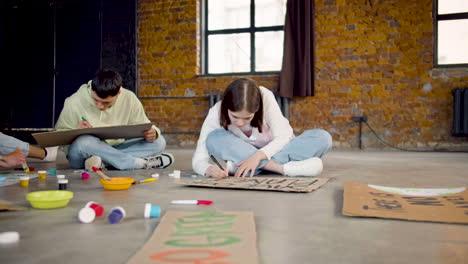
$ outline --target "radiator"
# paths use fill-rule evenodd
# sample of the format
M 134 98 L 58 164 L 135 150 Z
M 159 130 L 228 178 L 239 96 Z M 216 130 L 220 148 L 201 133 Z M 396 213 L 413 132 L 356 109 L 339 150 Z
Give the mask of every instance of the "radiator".
M 461 137 L 468 136 L 468 88 L 457 88 L 452 90 L 453 100 L 453 122 L 452 135 Z

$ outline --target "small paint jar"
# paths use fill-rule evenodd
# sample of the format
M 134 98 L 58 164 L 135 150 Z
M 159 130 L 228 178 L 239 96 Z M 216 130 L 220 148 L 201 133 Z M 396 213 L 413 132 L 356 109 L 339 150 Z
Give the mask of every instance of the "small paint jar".
M 21 176 L 20 179 L 20 186 L 26 187 L 29 186 L 29 181 L 30 177 L 28 176 Z
M 89 179 L 90 176 L 88 172 L 84 171 L 86 172 L 82 172 L 81 175 L 82 179 L 84 180 Z
M 38 175 L 39 179 L 43 179 L 42 180 L 46 179 L 47 175 L 47 171 L 46 171 L 40 170 L 42 171 L 38 171 Z
M 95 211 L 92 209 L 88 207 L 83 207 L 85 208 L 81 208 L 78 214 L 78 218 L 81 223 L 90 223 L 94 221 L 96 216 Z
M 64 179 L 65 179 L 65 175 L 57 175 L 57 180 Z
M 181 172 L 180 170 L 174 170 L 173 173 L 173 177 L 176 178 L 180 178 Z
M 124 219 L 126 214 L 125 215 L 125 210 L 121 207 L 115 207 L 113 208 L 112 208 L 110 213 L 108 216 L 108 220 L 111 224 L 115 224 L 120 222 Z
M 93 209 L 95 211 L 96 217 L 98 217 L 102 215 L 104 211 L 104 207 L 103 207 L 97 203 L 93 201 L 88 202 L 85 206 L 85 207 Z
M 154 205 L 153 205 L 150 203 L 146 203 L 145 206 L 144 213 L 144 217 L 147 218 L 159 218 L 161 213 L 161 209 L 160 206 Z
M 56 176 L 56 168 L 53 168 L 49 169 L 49 175 L 54 176 Z
M 68 180 L 66 179 L 59 179 L 58 182 L 58 189 L 61 190 L 67 190 L 67 188 Z

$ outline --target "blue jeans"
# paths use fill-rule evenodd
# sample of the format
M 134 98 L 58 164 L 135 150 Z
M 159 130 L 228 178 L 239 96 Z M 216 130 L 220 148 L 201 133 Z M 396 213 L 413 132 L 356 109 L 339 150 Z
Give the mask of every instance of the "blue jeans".
M 10 136 L 4 134 L 0 132 L 0 155 L 6 155 L 16 150 L 16 148 L 20 148 L 21 151 L 25 153 L 26 157 L 29 153 L 29 143 L 25 142 L 22 141 Z
M 291 161 L 299 161 L 314 157 L 322 157 L 332 149 L 332 137 L 327 131 L 319 129 L 315 129 L 306 131 L 289 142 L 282 150 L 270 158 L 280 164 L 284 164 Z M 236 164 L 252 156 L 258 149 L 235 135 L 230 131 L 223 129 L 216 129 L 209 134 L 206 141 L 206 146 L 209 153 L 226 161 L 231 161 Z M 262 170 L 261 169 L 269 160 L 262 160 L 256 170 L 255 174 L 259 174 Z
M 101 157 L 102 161 L 106 164 L 110 165 L 120 170 L 125 170 L 134 169 L 135 161 L 136 158 L 141 158 L 159 153 L 165 149 L 166 142 L 163 136 L 152 142 L 148 142 L 143 138 L 130 139 L 118 145 L 112 146 L 108 144 L 104 141 L 96 137 L 89 135 L 82 135 L 77 138 L 70 146 L 68 153 L 67 158 L 72 168 L 83 168 L 86 159 L 94 155 Z

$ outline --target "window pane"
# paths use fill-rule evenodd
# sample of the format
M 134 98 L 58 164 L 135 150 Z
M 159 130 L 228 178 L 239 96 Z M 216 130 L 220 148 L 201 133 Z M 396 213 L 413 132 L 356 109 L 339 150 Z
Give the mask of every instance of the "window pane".
M 456 20 L 438 21 L 438 45 L 437 47 L 438 51 L 438 64 L 461 64 L 468 63 L 468 19 L 466 20 Z
M 255 71 L 281 71 L 283 52 L 283 38 L 284 34 L 283 31 L 273 31 L 271 32 L 260 32 L 255 34 L 256 40 L 255 45 L 256 59 L 256 67 Z
M 246 28 L 250 27 L 250 0 L 208 0 L 208 29 L 211 30 L 225 29 L 240 28 Z
M 285 19 L 286 8 L 286 4 L 287 0 L 255 0 L 255 25 L 256 27 L 284 25 Z
M 438 0 L 438 14 L 442 14 L 459 13 L 468 12 L 468 1 L 466 0 Z
M 218 73 L 241 72 L 250 72 L 250 33 L 242 33 L 240 34 L 212 35 L 208 36 L 208 73 Z

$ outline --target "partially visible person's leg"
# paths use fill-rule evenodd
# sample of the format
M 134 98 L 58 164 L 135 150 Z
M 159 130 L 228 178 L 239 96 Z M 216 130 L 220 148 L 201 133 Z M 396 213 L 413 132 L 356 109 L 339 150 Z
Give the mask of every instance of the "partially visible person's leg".
M 175 160 L 173 155 L 167 152 L 163 152 L 166 146 L 166 142 L 165 138 L 161 134 L 158 139 L 152 142 L 148 142 L 143 138 L 139 138 L 127 140 L 123 143 L 114 147 L 119 150 L 136 158 L 135 163 L 135 168 L 153 169 L 160 168 L 165 168 L 171 165 Z
M 304 132 L 300 135 L 296 137 L 289 143 L 279 152 L 272 157 L 272 159 L 282 164 L 292 161 L 299 161 L 307 159 L 312 157 L 316 157 L 320 158 L 330 151 L 332 147 L 332 138 L 330 134 L 326 131 L 321 129 L 312 129 Z
M 29 143 L 25 142 L 22 141 L 10 136 L 4 134 L 0 132 L 0 155 L 6 155 L 12 152 L 13 152 L 18 148 L 27 156 L 28 156 L 30 147 L 29 148 Z
M 237 169 L 234 165 L 248 158 L 254 154 L 258 149 L 254 146 L 246 142 L 225 129 L 216 129 L 210 133 L 207 137 L 206 142 L 206 146 L 209 153 L 226 161 L 232 162 L 233 166 L 230 171 L 231 173 Z M 260 168 L 268 162 L 267 160 L 262 160 L 257 168 Z M 256 174 L 260 173 L 262 169 L 257 169 L 255 173 Z
M 158 139 L 152 142 L 148 142 L 143 138 L 136 138 L 127 140 L 121 144 L 115 146 L 113 147 L 123 152 L 136 158 L 141 158 L 159 153 L 165 149 L 166 145 L 166 141 L 163 136 L 159 136 Z
M 332 139 L 329 133 L 321 129 L 307 130 L 302 134 L 295 138 L 278 153 L 274 155 L 270 161 L 262 168 L 264 169 L 280 173 L 289 176 L 317 176 L 322 172 L 323 168 L 322 162 L 320 158 L 332 149 Z
M 47 154 L 45 149 L 40 147 L 32 146 L 30 144 L 28 157 L 40 159 L 44 159 L 46 157 L 46 153 Z
M 4 134 L 0 132 L 0 155 L 5 155 L 12 152 L 16 150 L 17 146 L 28 158 L 34 158 L 49 161 L 55 161 L 58 147 L 46 148 L 38 147 L 34 146 L 10 136 Z M 3 153 L 7 151 L 9 153 Z
M 77 138 L 70 146 L 67 157 L 70 164 L 72 168 L 83 168 L 84 166 L 85 160 L 93 156 L 97 156 L 101 158 L 105 163 L 111 165 L 116 168 L 121 170 L 134 169 L 135 157 L 111 146 L 105 142 L 96 137 L 89 135 L 82 135 Z

